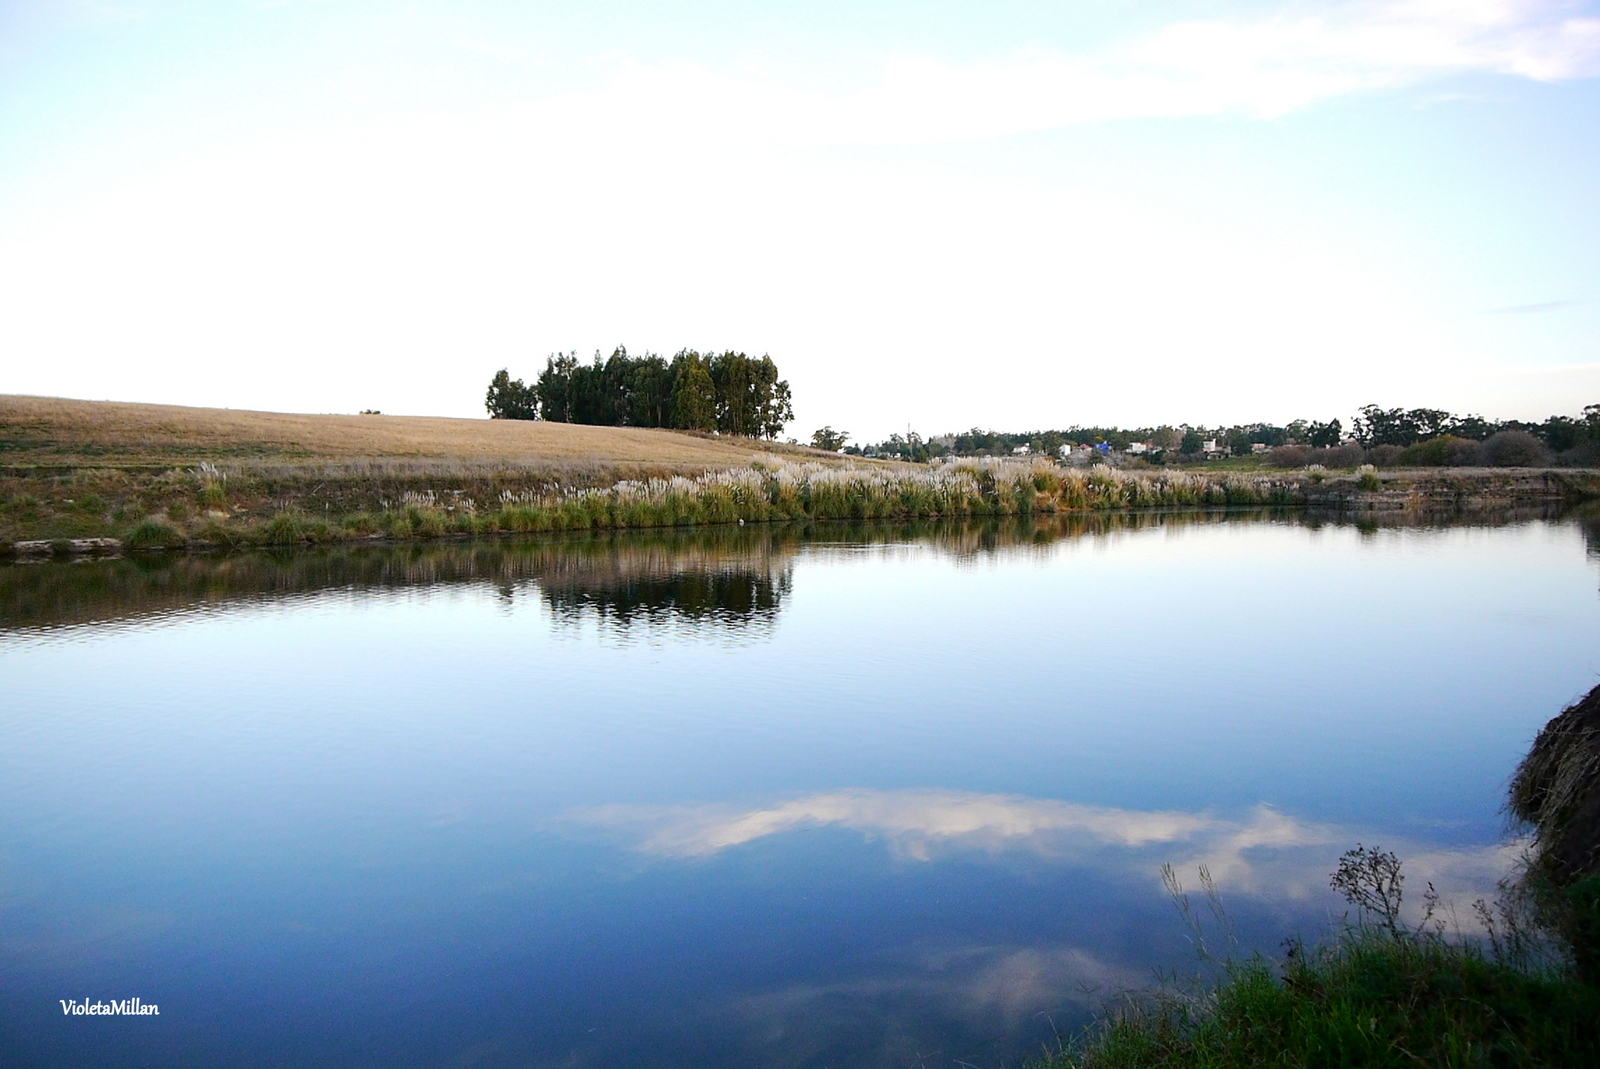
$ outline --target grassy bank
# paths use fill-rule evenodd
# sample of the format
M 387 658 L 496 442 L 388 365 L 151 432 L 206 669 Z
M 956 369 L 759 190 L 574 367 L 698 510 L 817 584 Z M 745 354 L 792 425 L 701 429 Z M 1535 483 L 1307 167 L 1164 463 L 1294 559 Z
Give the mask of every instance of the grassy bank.
M 1600 476 L 1581 471 L 1374 472 L 1064 469 L 1049 461 L 972 460 L 934 468 L 848 459 L 803 448 L 655 430 L 546 423 L 377 416 L 313 416 L 0 396 L 0 554 L 43 552 L 46 545 L 14 549 L 12 544 L 110 538 L 134 549 L 327 543 L 376 538 L 406 540 L 496 533 L 641 528 L 783 520 L 945 519 L 1159 508 L 1306 506 L 1348 511 L 1500 510 L 1600 495 Z
M 1500 881 L 1496 901 L 1477 900 L 1472 909 L 1476 932 L 1468 935 L 1429 883 L 1420 920 L 1410 925 L 1402 920 L 1404 873 L 1396 855 L 1360 845 L 1344 854 L 1329 883 L 1356 911 L 1356 921 L 1320 944 L 1285 940 L 1286 954 L 1276 965 L 1261 957 L 1221 963 L 1222 981 L 1208 986 L 1201 980 L 1126 997 L 1074 1043 L 1042 1062 L 1036 1069 L 1244 1069 L 1248 1067 L 1460 1067 L 1586 1067 L 1600 1065 L 1600 857 L 1591 819 L 1571 827 L 1571 802 L 1582 808 L 1600 794 L 1595 725 L 1599 688 L 1548 724 L 1512 783 L 1512 811 L 1531 833 L 1520 868 Z M 1162 873 L 1203 959 L 1211 964 L 1197 915 L 1169 865 Z M 1200 875 L 1216 919 L 1226 927 L 1226 914 L 1204 867 Z
M 1205 996 L 1153 998 L 1123 1005 L 1082 1044 L 1042 1063 L 1037 1069 L 1259 1069 L 1263 1067 L 1405 1067 L 1591 1067 L 1600 1063 L 1600 991 L 1550 970 L 1530 969 L 1500 959 L 1474 944 L 1423 937 L 1399 938 L 1375 928 L 1360 928 L 1317 948 L 1298 948 L 1278 967 L 1260 959 L 1230 968 L 1222 984 Z
M 570 485 L 571 472 L 496 465 L 202 465 L 146 477 L 108 469 L 86 469 L 70 475 L 0 479 L 0 540 L 116 537 L 133 549 L 209 544 L 234 546 L 337 542 L 378 537 L 399 540 L 508 532 L 582 531 L 770 521 L 958 518 L 1174 507 L 1288 506 L 1306 503 L 1305 485 L 1294 477 L 1066 470 L 1049 463 L 973 462 L 933 469 L 904 466 L 843 467 L 766 455 L 742 467 L 686 475 L 645 473 L 600 486 Z

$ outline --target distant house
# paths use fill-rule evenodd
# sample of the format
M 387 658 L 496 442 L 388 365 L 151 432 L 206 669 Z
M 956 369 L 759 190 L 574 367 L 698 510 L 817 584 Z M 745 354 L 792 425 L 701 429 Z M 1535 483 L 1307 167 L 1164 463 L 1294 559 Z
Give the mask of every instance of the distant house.
M 1022 456 L 1031 454 L 1031 447 L 1027 444 L 1023 444 L 1017 446 L 1012 449 L 1013 456 Z
M 1126 452 L 1131 455 L 1140 455 L 1151 451 L 1151 447 L 1146 443 L 1138 442 L 1134 442 L 1127 447 Z
M 1201 451 L 1208 454 L 1213 453 L 1218 453 L 1222 451 L 1217 440 L 1212 439 L 1202 441 Z
M 1251 454 L 1263 454 L 1268 452 L 1271 447 L 1267 444 L 1263 443 L 1251 443 Z

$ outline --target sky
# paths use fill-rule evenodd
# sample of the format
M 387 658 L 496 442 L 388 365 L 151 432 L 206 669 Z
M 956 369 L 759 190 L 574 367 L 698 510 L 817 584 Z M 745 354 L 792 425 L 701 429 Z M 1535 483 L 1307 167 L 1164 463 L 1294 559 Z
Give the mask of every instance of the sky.
M 894 432 L 1345 418 L 1364 404 L 1440 407 L 1498 418 L 1540 418 L 1600 401 L 1600 1 L 1377 0 L 1317 3 L 1073 0 L 546 3 L 334 0 L 0 1 L 0 392 L 292 411 L 483 416 L 484 388 L 498 368 L 531 380 L 552 352 L 726 350 L 771 355 L 794 390 L 797 438 L 826 423 L 866 442 Z

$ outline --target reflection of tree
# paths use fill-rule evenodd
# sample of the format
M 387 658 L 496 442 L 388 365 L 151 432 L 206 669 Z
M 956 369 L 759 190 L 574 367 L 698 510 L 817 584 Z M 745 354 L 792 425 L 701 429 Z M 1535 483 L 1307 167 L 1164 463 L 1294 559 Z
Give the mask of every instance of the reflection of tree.
M 613 584 L 583 585 L 545 582 L 540 585 L 542 594 L 558 617 L 572 621 L 591 611 L 608 621 L 625 626 L 642 621 L 660 623 L 676 617 L 699 623 L 737 626 L 775 621 L 782 601 L 790 592 L 793 572 L 787 567 L 776 573 L 734 570 L 677 573 L 672 575 L 627 577 Z
M 443 586 L 481 586 L 509 604 L 536 591 L 560 621 L 575 622 L 590 616 L 621 629 L 675 621 L 720 632 L 772 626 L 791 592 L 793 561 L 803 549 L 923 546 L 965 563 L 991 555 L 1034 552 L 1064 540 L 1102 539 L 1153 528 L 1276 520 L 1313 526 L 1350 524 L 1349 517 L 1300 511 L 1078 513 L 955 522 L 778 524 L 609 532 L 466 542 L 379 544 L 207 554 L 154 554 L 68 564 L 0 565 L 0 632 L 136 619 L 337 591 L 359 596 L 385 591 Z M 1591 554 L 1600 555 L 1600 513 L 1577 514 Z M 1536 515 L 1520 512 L 1456 518 L 1453 522 L 1477 525 L 1527 521 Z M 1380 525 L 1407 523 L 1406 515 L 1362 517 Z

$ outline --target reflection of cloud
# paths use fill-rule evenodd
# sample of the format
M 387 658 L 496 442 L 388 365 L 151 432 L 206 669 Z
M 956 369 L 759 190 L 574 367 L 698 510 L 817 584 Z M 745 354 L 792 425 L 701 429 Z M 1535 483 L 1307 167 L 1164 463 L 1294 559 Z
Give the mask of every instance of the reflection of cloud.
M 570 821 L 624 833 L 641 853 L 667 858 L 702 858 L 786 832 L 825 827 L 845 828 L 882 841 L 902 861 L 927 862 L 958 853 L 1024 852 L 1076 863 L 1138 879 L 1155 880 L 1162 860 L 1186 872 L 1204 864 L 1221 887 L 1274 899 L 1303 901 L 1329 896 L 1328 877 L 1339 852 L 1364 838 L 1361 831 L 1307 822 L 1262 805 L 1235 820 L 1204 813 L 1131 810 L 1017 796 L 943 790 L 846 790 L 815 794 L 745 811 L 719 806 L 605 806 L 569 811 Z M 1421 894 L 1430 880 L 1465 919 L 1471 899 L 1491 891 L 1495 880 L 1509 870 L 1521 846 L 1516 843 L 1457 849 L 1384 837 L 1383 846 L 1400 854 L 1408 877 L 1409 905 L 1420 906 Z
M 808 828 L 839 827 L 884 840 L 897 858 L 926 862 L 951 853 L 1021 851 L 1049 857 L 1072 857 L 1116 851 L 1153 875 L 1148 847 L 1164 846 L 1163 859 L 1207 863 L 1219 880 L 1253 890 L 1255 869 L 1246 852 L 1319 846 L 1335 841 L 1329 829 L 1311 825 L 1262 806 L 1242 821 L 1176 811 L 1144 811 L 1082 805 L 1057 800 L 942 790 L 879 791 L 852 789 L 812 795 L 744 812 L 716 806 L 690 807 L 605 806 L 571 812 L 571 820 L 639 835 L 639 852 L 673 858 L 703 857 L 780 833 Z
M 1214 822 L 1207 817 L 1173 812 L 1145 812 L 1078 805 L 1059 801 L 942 790 L 871 791 L 843 790 L 788 801 L 774 806 L 740 813 L 712 807 L 598 807 L 579 816 L 584 822 L 617 827 L 637 826 L 648 829 L 641 851 L 679 858 L 706 855 L 784 831 L 833 825 L 887 838 L 899 855 L 926 861 L 937 846 L 987 850 L 1026 849 L 1052 854 L 1064 839 L 1077 837 L 1130 847 L 1191 838 Z
M 812 1065 L 848 1060 L 852 1064 L 917 1064 L 935 1047 L 953 1043 L 969 1063 L 1013 1063 L 1024 1046 L 1049 1039 L 1055 1015 L 1086 1016 L 1106 994 L 1145 985 L 1150 977 L 1137 970 L 1109 963 L 1077 947 L 1054 945 L 1027 947 L 962 944 L 889 955 L 877 961 L 867 974 L 829 983 L 799 983 L 733 999 L 721 1008 L 730 1020 L 724 1031 L 758 1037 L 751 1059 L 773 1064 Z M 930 1064 L 960 1064 L 947 1049 Z

